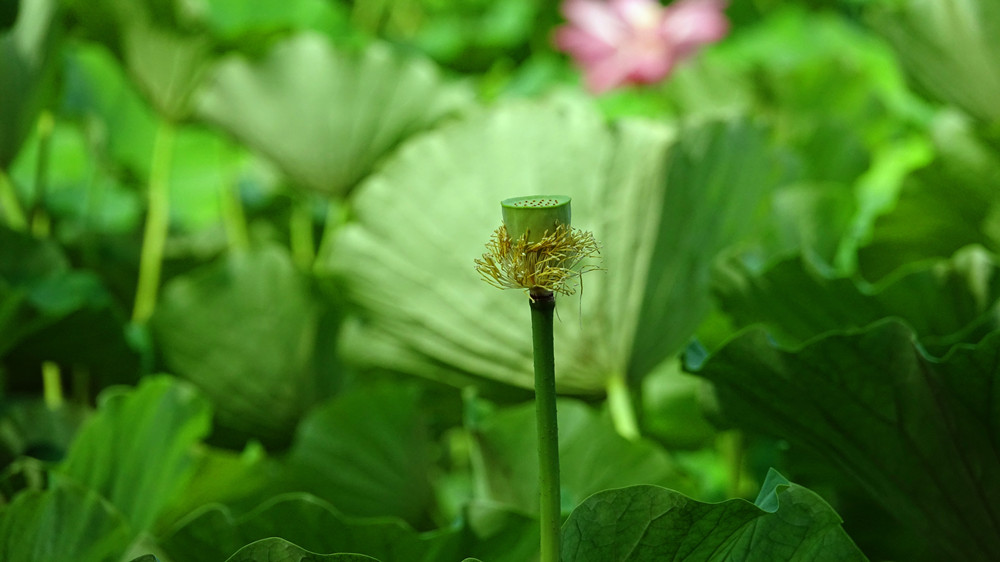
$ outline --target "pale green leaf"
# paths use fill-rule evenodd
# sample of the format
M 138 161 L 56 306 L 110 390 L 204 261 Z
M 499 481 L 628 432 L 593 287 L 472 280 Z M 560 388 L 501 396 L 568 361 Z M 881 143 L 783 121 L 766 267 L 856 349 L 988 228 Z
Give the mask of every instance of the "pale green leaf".
M 270 157 L 298 186 L 328 194 L 342 195 L 373 169 L 378 160 L 405 138 L 429 126 L 467 103 L 470 94 L 462 87 L 446 84 L 429 61 L 397 54 L 384 44 L 372 44 L 360 55 L 341 52 L 320 36 L 305 32 L 275 46 L 265 58 L 256 62 L 234 55 L 221 62 L 198 99 L 199 115 L 227 130 L 250 147 Z

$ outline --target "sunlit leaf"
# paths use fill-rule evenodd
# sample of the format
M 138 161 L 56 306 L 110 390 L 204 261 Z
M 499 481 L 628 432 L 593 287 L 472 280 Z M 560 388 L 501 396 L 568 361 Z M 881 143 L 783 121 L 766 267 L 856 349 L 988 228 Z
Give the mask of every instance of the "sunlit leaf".
M 1000 114 L 995 95 L 1000 89 L 1000 66 L 994 54 L 1000 49 L 1000 6 L 993 0 L 901 0 L 893 2 L 871 3 L 872 18 L 875 28 L 889 39 L 905 67 L 922 88 L 939 99 L 955 104 L 976 117 L 996 123 L 1000 120 Z
M 255 62 L 236 55 L 222 61 L 199 98 L 199 114 L 226 129 L 244 143 L 269 157 L 299 186 L 327 194 L 342 195 L 370 171 L 398 142 L 467 104 L 469 94 L 465 89 L 446 84 L 428 61 L 399 55 L 383 44 L 373 44 L 359 55 L 337 51 L 326 39 L 305 32 L 275 46 L 265 58 Z
M 443 128 L 410 143 L 360 188 L 353 202 L 357 221 L 343 230 L 328 256 L 330 268 L 344 278 L 351 297 L 371 312 L 347 332 L 346 352 L 353 358 L 457 383 L 467 376 L 483 377 L 522 386 L 531 386 L 531 344 L 526 296 L 516 291 L 502 292 L 485 285 L 471 265 L 482 253 L 492 230 L 500 224 L 499 200 L 523 194 L 561 193 L 573 196 L 574 226 L 593 231 L 601 246 L 603 271 L 584 275 L 580 297 L 560 298 L 556 334 L 558 383 L 564 391 L 600 392 L 609 376 L 630 371 L 640 375 L 682 348 L 708 309 L 707 274 L 717 253 L 735 240 L 752 224 L 754 212 L 773 181 L 771 158 L 762 129 L 739 120 L 686 127 L 676 142 L 671 130 L 655 123 L 627 122 L 609 128 L 591 106 L 574 98 L 510 103 Z
M 121 560 L 133 537 L 129 524 L 114 507 L 96 493 L 76 486 L 62 484 L 45 491 L 30 490 L 22 493 L 0 509 L 0 559 L 10 561 L 55 562 L 116 562 Z
M 150 530 L 162 510 L 188 482 L 194 469 L 192 447 L 209 432 L 211 415 L 208 404 L 191 386 L 165 376 L 147 378 L 134 391 L 116 387 L 102 394 L 98 411 L 81 429 L 65 460 L 58 468 L 58 476 L 98 493 L 126 517 L 133 532 Z

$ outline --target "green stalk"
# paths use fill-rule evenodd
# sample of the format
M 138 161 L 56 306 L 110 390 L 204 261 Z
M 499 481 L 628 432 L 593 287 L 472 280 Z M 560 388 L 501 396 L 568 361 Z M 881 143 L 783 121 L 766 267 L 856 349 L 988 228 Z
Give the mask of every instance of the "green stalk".
M 5 221 L 12 230 L 24 232 L 27 228 L 27 221 L 26 214 L 20 202 L 15 189 L 9 178 L 3 169 L 0 169 L 0 210 L 5 216 Z
M 540 504 L 541 562 L 558 562 L 560 558 L 560 537 L 561 519 L 560 480 L 553 335 L 553 321 L 555 298 L 552 292 L 533 294 L 530 302 L 532 325 L 534 368 L 535 374 L 536 429 L 538 441 Z
M 61 377 L 61 372 L 58 364 L 50 361 L 44 361 L 42 364 L 43 390 L 44 404 L 51 410 L 55 410 L 62 406 L 64 401 Z
M 619 435 L 631 441 L 639 440 L 640 433 L 632 398 L 624 374 L 613 374 L 608 380 L 606 387 L 608 406 L 613 424 Z
M 314 241 L 311 202 L 306 198 L 296 198 L 292 204 L 289 229 L 290 233 L 290 243 L 293 259 L 298 266 L 304 270 L 310 270 L 316 258 Z
M 132 320 L 135 324 L 142 325 L 152 316 L 157 301 L 163 258 L 169 227 L 169 180 L 175 133 L 174 125 L 168 121 L 162 121 L 158 128 L 154 144 L 151 169 L 148 187 L 148 208 L 140 259 L 139 275 L 133 311 Z
M 38 132 L 39 136 L 37 162 L 36 160 L 34 194 L 29 214 L 32 234 L 40 238 L 48 237 L 50 231 L 50 219 L 45 209 L 45 201 L 49 185 L 49 163 L 51 151 L 52 138 L 55 122 L 53 114 L 46 110 L 41 113 L 38 122 Z
M 250 243 L 249 231 L 239 191 L 239 186 L 234 183 L 222 189 L 221 206 L 224 229 L 231 249 L 237 251 L 245 251 L 249 249 Z

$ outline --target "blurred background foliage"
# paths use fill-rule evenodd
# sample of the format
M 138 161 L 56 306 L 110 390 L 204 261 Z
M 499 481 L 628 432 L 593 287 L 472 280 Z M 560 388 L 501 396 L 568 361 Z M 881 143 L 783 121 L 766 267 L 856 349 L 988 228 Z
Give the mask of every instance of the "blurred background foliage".
M 817 493 L 843 517 L 845 531 L 871 560 L 985 560 L 1000 550 L 1000 377 L 998 325 L 1000 223 L 1000 5 L 994 0 L 757 0 L 731 3 L 731 36 L 678 67 L 665 83 L 588 96 L 573 63 L 551 46 L 552 29 L 563 21 L 556 3 L 537 0 L 1 0 L 0 10 L 0 559 L 25 560 L 126 560 L 152 551 L 164 561 L 223 560 L 242 546 L 274 534 L 315 552 L 360 552 L 382 560 L 528 560 L 537 548 L 530 344 L 523 294 L 497 292 L 479 280 L 471 264 L 499 222 L 498 199 L 535 192 L 572 195 L 578 224 L 601 240 L 605 271 L 589 274 L 579 296 L 562 299 L 557 335 L 565 514 L 596 492 L 640 483 L 669 487 L 701 502 L 812 493 L 771 480 L 769 467 Z

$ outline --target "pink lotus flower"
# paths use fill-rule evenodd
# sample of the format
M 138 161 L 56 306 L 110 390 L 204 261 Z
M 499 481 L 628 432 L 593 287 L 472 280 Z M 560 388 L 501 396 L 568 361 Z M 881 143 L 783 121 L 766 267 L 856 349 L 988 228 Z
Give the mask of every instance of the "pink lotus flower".
M 558 48 L 570 54 L 583 69 L 588 88 L 595 93 L 600 93 L 624 84 L 633 83 L 653 83 L 666 78 L 679 61 L 693 54 L 701 45 L 719 40 L 728 32 L 728 22 L 723 13 L 727 0 L 678 0 L 667 7 L 654 0 L 565 0 L 561 10 L 570 23 L 555 30 L 555 43 Z

